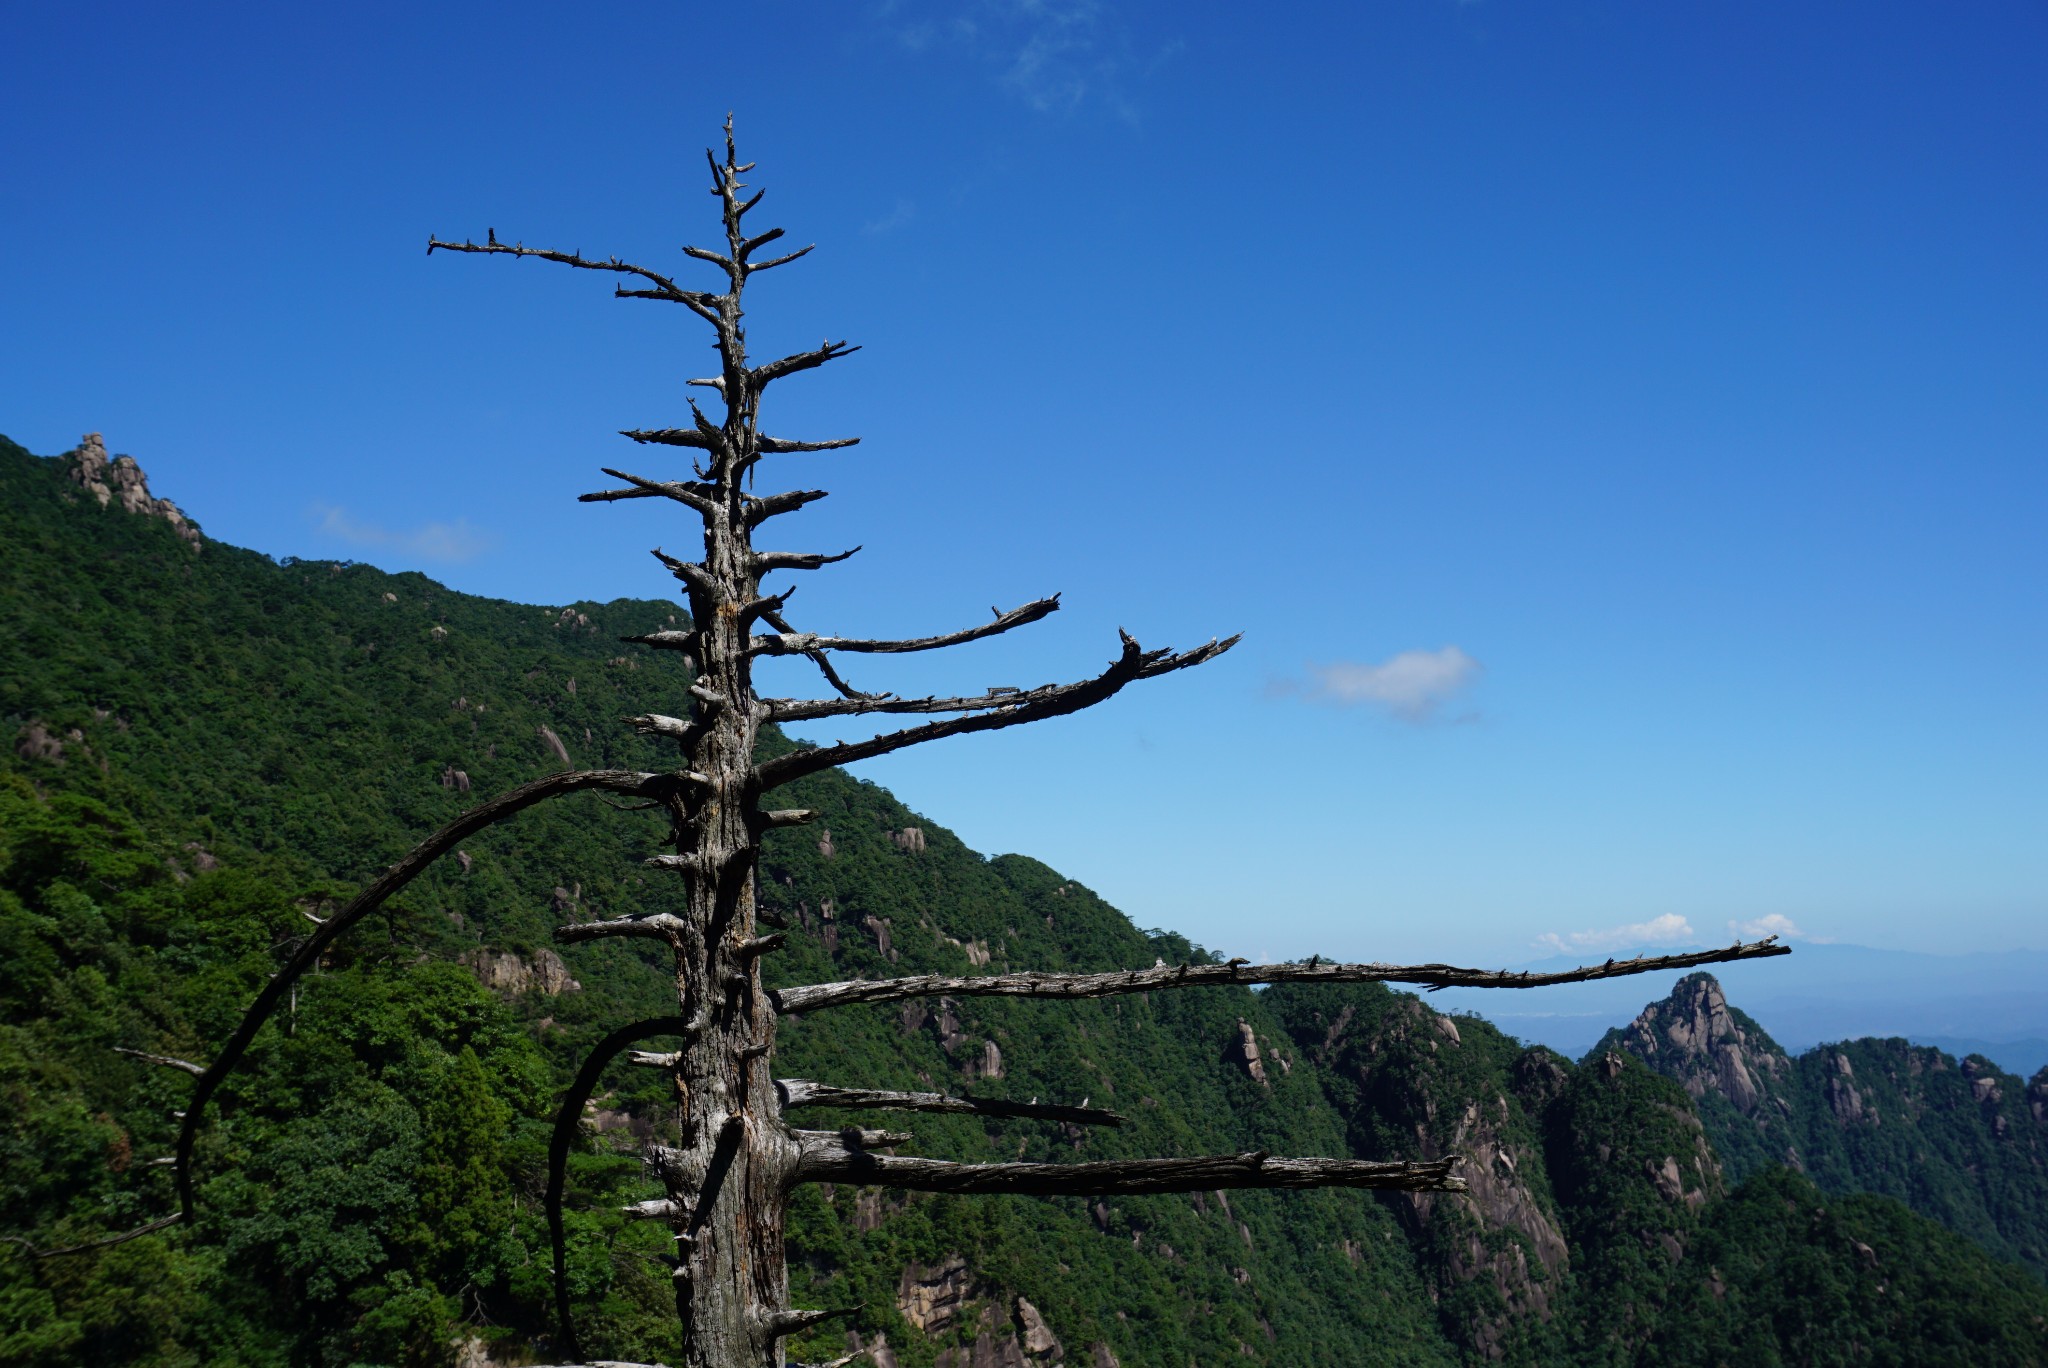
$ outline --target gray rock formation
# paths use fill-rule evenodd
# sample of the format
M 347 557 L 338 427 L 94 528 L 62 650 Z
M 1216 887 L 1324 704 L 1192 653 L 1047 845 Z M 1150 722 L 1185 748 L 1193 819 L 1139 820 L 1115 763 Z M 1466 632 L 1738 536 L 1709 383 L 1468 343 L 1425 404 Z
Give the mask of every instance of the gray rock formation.
M 119 455 L 109 459 L 101 434 L 89 432 L 69 455 L 65 473 L 68 480 L 94 498 L 103 509 L 117 502 L 124 512 L 163 520 L 197 553 L 203 539 L 198 528 L 170 500 L 152 497 L 145 473 L 132 456 Z
M 508 952 L 495 952 L 481 947 L 464 952 L 458 961 L 470 969 L 485 986 L 510 996 L 536 990 L 550 996 L 581 990 L 581 985 L 570 973 L 566 964 L 554 950 L 544 947 L 536 950 L 530 959 Z

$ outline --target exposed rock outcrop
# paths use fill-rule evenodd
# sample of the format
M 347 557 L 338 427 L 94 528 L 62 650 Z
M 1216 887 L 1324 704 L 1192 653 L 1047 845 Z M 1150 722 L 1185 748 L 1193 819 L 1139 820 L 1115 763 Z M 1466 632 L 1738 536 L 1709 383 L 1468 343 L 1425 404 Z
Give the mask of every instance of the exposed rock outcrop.
M 554 950 L 544 947 L 535 950 L 530 960 L 509 952 L 495 952 L 479 947 L 462 953 L 458 961 L 470 969 L 486 987 L 512 996 L 534 990 L 552 996 L 580 990 L 582 985 L 571 975 L 566 964 Z
M 16 735 L 15 752 L 22 760 L 61 764 L 64 757 L 64 742 L 40 721 L 31 721 Z
M 930 1266 L 911 1264 L 902 1271 L 895 1302 L 902 1317 L 927 1337 L 973 1339 L 939 1351 L 934 1368 L 1048 1368 L 1065 1360 L 1063 1346 L 1039 1309 L 1023 1297 L 1008 1298 L 1001 1289 L 977 1277 L 962 1256 L 951 1255 Z M 1093 1361 L 1116 1367 L 1115 1356 L 1099 1345 Z
M 203 540 L 199 529 L 171 500 L 153 497 L 149 491 L 147 477 L 133 457 L 123 454 L 109 459 L 101 433 L 87 433 L 78 447 L 68 454 L 65 477 L 106 508 L 117 501 L 124 512 L 162 519 L 197 553 Z
M 1224 1060 L 1241 1068 L 1251 1080 L 1263 1087 L 1271 1087 L 1263 1060 L 1261 1049 L 1253 1029 L 1246 1021 L 1239 1018 L 1235 1032 L 1224 1049 Z
M 1770 1125 L 1775 1108 L 1766 1105 L 1774 1096 L 1781 1096 L 1792 1075 L 1789 1058 L 1769 1037 L 1731 1011 L 1719 982 L 1710 975 L 1696 974 L 1681 980 L 1665 1000 L 1649 1005 L 1622 1034 L 1621 1047 L 1660 1073 L 1679 1082 L 1695 1100 L 1716 1093 L 1743 1115 Z
M 902 1317 L 926 1335 L 943 1335 L 960 1322 L 970 1301 L 974 1299 L 974 1279 L 963 1256 L 952 1255 L 931 1266 L 911 1264 L 902 1271 L 897 1294 L 897 1308 Z
M 560 737 L 553 729 L 543 725 L 538 730 L 538 734 L 551 751 L 556 755 L 564 766 L 573 766 L 573 762 Z

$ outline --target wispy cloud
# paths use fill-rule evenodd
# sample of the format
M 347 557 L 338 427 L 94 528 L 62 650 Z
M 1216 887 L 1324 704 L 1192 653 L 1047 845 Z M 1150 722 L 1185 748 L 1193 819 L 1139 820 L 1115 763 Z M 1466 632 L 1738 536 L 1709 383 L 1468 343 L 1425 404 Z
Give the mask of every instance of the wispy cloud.
M 911 223 L 916 218 L 916 206 L 911 200 L 899 198 L 889 212 L 863 224 L 863 231 L 871 235 L 886 234 Z
M 1801 939 L 1808 940 L 1816 939 L 1808 935 L 1789 918 L 1781 914 L 1772 913 L 1758 918 L 1746 920 L 1730 920 L 1727 924 L 1732 934 L 1738 939 L 1751 940 L 1774 935 L 1787 940 Z
M 1339 662 L 1308 667 L 1306 681 L 1280 681 L 1273 692 L 1336 706 L 1373 706 L 1411 723 L 1425 723 L 1437 717 L 1444 705 L 1468 687 L 1481 671 L 1480 663 L 1460 647 L 1451 644 L 1434 651 L 1418 649 L 1403 651 L 1380 663 Z
M 339 506 L 315 503 L 309 511 L 321 533 L 354 546 L 392 550 L 416 559 L 443 562 L 468 562 L 489 549 L 495 542 L 495 537 L 472 526 L 467 519 L 428 522 L 407 530 L 393 530 L 359 520 Z
M 1136 118 L 1136 106 L 1124 89 L 1128 75 L 1145 76 L 1180 49 L 1172 39 L 1150 59 L 1134 55 L 1128 31 L 1099 0 L 972 0 L 948 5 L 939 13 L 911 0 L 886 0 L 875 13 L 901 48 L 920 55 L 942 49 L 968 54 L 991 71 L 998 83 L 1034 111 L 1063 114 L 1097 101 L 1127 120 Z
M 1698 937 L 1688 920 L 1680 914 L 1667 913 L 1646 921 L 1602 929 L 1543 934 L 1536 944 L 1558 953 L 1603 953 L 1646 946 L 1666 946 L 1696 941 Z

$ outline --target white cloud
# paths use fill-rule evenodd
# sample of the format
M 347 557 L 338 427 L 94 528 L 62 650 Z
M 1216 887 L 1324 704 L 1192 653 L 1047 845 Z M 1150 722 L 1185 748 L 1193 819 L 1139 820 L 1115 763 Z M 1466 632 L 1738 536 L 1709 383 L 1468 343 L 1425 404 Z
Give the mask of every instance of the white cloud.
M 1309 667 L 1309 683 L 1281 685 L 1279 691 L 1300 694 L 1310 700 L 1341 706 L 1375 705 L 1405 720 L 1418 723 L 1431 720 L 1443 705 L 1469 685 L 1482 669 L 1478 661 L 1454 644 L 1435 650 L 1405 650 L 1378 664 L 1343 662 Z
M 1698 940 L 1697 935 L 1685 916 L 1667 912 L 1648 921 L 1595 930 L 1576 931 L 1563 934 L 1547 933 L 1538 938 L 1538 945 L 1558 953 L 1603 953 L 1643 946 L 1681 944 Z
M 1790 919 L 1780 914 L 1773 913 L 1759 918 L 1747 920 L 1729 920 L 1728 927 L 1737 939 L 1752 940 L 1774 935 L 1784 939 L 1811 939 Z
M 451 522 L 429 522 L 408 530 L 394 530 L 361 521 L 339 506 L 316 504 L 310 509 L 321 533 L 355 546 L 390 549 L 420 560 L 447 562 L 467 562 L 489 549 L 496 538 L 471 526 L 465 518 Z

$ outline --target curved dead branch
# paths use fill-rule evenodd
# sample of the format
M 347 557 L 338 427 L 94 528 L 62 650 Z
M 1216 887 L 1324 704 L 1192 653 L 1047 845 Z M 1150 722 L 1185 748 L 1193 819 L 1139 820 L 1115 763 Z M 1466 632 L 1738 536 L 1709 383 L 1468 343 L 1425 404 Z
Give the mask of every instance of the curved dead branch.
M 218 1055 L 199 1076 L 183 1120 L 175 1152 L 175 1171 L 181 1215 L 189 1219 L 193 1210 L 192 1152 L 208 1104 L 222 1082 L 239 1062 L 267 1018 L 285 998 L 300 976 L 317 962 L 332 944 L 440 857 L 472 834 L 549 798 L 590 790 L 658 797 L 666 782 L 666 776 L 632 771 L 565 771 L 536 780 L 474 807 L 418 845 L 307 937 L 291 960 L 268 981 Z
M 758 764 L 755 773 L 761 792 L 823 769 L 864 760 L 943 737 L 1008 727 L 1074 712 L 1106 700 L 1135 680 L 1151 678 L 1206 662 L 1236 645 L 1239 635 L 1185 652 L 1145 651 L 1127 634 L 1122 634 L 1123 652 L 1102 674 L 1092 679 L 1035 690 L 1031 702 L 993 712 L 954 718 L 889 733 L 862 741 L 801 750 Z
M 1090 974 L 1074 974 L 1031 971 L 975 977 L 929 975 L 883 980 L 857 980 L 770 990 L 770 998 L 782 1013 L 801 1013 L 835 1006 L 892 1001 L 923 996 L 999 996 L 1068 999 L 1096 998 L 1192 986 L 1245 985 L 1290 982 L 1337 983 L 1399 983 L 1437 989 L 1449 987 L 1534 988 L 1789 954 L 1792 948 L 1776 944 L 1776 936 L 1720 949 L 1663 956 L 1642 956 L 1548 973 L 1469 969 L 1440 964 L 1410 966 L 1309 962 L 1253 965 L 1237 959 L 1224 964 L 1195 964 Z
M 566 1265 L 566 1241 L 562 1211 L 568 1153 L 580 1129 L 583 1107 L 592 1094 L 606 1066 L 628 1047 L 652 1036 L 684 1033 L 689 1027 L 680 1015 L 647 1019 L 620 1027 L 601 1039 L 588 1055 L 558 1108 L 549 1148 L 549 1169 L 545 1200 L 553 1260 L 552 1279 L 555 1295 L 559 1335 L 571 1358 L 582 1359 L 572 1320 Z

